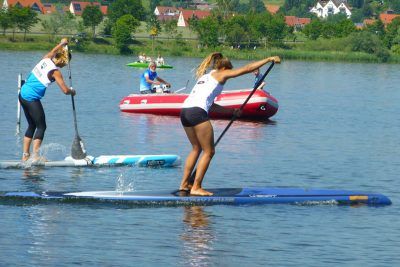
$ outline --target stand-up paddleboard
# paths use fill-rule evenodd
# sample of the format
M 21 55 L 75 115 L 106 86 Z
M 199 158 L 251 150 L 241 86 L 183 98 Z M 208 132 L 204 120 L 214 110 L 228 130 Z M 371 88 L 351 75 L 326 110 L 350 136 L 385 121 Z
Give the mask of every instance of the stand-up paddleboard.
M 5 203 L 8 201 L 15 203 L 27 202 L 25 203 L 50 202 L 93 203 L 121 203 L 137 205 L 154 206 L 198 205 L 231 205 L 262 204 L 287 204 L 310 205 L 326 204 L 333 205 L 357 205 L 361 204 L 373 206 L 386 205 L 390 205 L 392 200 L 381 194 L 356 191 L 342 190 L 312 189 L 286 188 L 221 188 L 219 189 L 207 189 L 215 194 L 212 196 L 193 196 L 185 192 L 174 190 L 121 192 L 117 191 L 70 192 L 44 192 L 40 193 L 32 192 L 6 192 L 0 194 L 0 203 Z
M 32 161 L 23 162 L 15 160 L 16 161 L 0 161 L 0 168 L 19 168 L 42 167 L 81 167 L 92 166 L 96 167 L 105 166 L 123 166 L 128 165 L 144 167 L 171 167 L 178 166 L 181 160 L 178 155 L 171 155 L 165 154 L 167 155 L 104 155 L 96 157 L 88 156 L 83 159 L 76 160 L 71 157 L 67 157 L 63 160 L 57 161 L 44 161 L 30 162 Z

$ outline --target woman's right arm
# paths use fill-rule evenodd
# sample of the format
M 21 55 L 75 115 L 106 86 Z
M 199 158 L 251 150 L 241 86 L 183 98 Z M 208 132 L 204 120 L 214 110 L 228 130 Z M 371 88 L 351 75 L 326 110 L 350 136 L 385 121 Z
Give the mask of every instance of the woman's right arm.
M 274 57 L 270 57 L 254 62 L 250 63 L 244 66 L 234 69 L 230 69 L 224 70 L 220 72 L 216 72 L 213 76 L 221 83 L 224 84 L 228 79 L 236 77 L 252 72 L 257 69 L 261 67 L 267 63 L 273 61 L 276 63 L 280 63 L 281 60 L 280 60 L 279 56 L 272 56 Z
M 68 40 L 67 38 L 63 38 L 59 44 L 54 47 L 51 51 L 44 56 L 44 58 L 53 58 L 58 50 L 64 46 L 68 44 Z

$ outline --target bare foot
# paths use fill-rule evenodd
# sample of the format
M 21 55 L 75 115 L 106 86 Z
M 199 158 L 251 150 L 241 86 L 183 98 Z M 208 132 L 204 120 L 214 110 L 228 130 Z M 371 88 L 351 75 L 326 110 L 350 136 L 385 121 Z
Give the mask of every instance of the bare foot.
M 190 192 L 191 195 L 204 196 L 212 196 L 213 194 L 214 193 L 205 190 L 201 188 L 195 189 L 192 188 Z
M 43 156 L 34 156 L 32 162 L 35 163 L 43 163 L 49 161 Z
M 22 161 L 24 162 L 28 160 L 30 156 L 30 154 L 26 152 L 24 152 L 22 157 Z

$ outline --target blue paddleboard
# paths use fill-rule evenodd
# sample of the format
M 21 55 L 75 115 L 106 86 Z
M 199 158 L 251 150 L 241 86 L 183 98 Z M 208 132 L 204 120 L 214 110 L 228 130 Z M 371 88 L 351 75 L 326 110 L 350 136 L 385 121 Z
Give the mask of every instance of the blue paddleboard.
M 6 201 L 29 202 L 62 202 L 85 203 L 92 202 L 123 203 L 139 205 L 219 205 L 276 204 L 287 204 L 310 205 L 324 204 L 339 205 L 357 205 L 361 204 L 373 206 L 387 205 L 391 205 L 391 200 L 383 194 L 344 190 L 314 189 L 286 188 L 253 188 L 229 188 L 207 189 L 215 194 L 212 196 L 193 196 L 185 192 L 174 190 L 148 191 L 129 191 L 131 192 L 107 191 L 69 192 L 6 192 L 0 194 L 0 203 Z
M 124 166 L 157 167 L 172 167 L 180 165 L 181 160 L 178 155 L 160 154 L 162 155 L 104 155 L 96 157 L 88 156 L 84 159 L 76 160 L 69 156 L 63 160 L 57 161 L 39 161 L 35 162 L 29 161 L 23 162 L 16 160 L 0 161 L 0 169 L 15 168 L 45 167 L 83 167 L 98 166 L 96 167 L 105 166 Z

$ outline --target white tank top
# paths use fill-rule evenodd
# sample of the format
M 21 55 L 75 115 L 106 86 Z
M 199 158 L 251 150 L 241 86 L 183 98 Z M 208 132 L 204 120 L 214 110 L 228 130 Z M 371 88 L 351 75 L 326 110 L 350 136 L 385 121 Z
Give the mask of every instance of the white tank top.
M 46 87 L 47 87 L 53 82 L 48 79 L 48 73 L 53 70 L 58 69 L 58 68 L 50 58 L 44 58 L 36 65 L 32 71 L 32 72 L 38 80 L 39 81 Z
M 223 89 L 223 85 L 221 84 L 213 77 L 210 75 L 216 70 L 212 70 L 209 74 L 206 74 L 199 78 L 188 97 L 183 104 L 182 108 L 200 107 L 208 113 L 213 103 L 215 98 L 221 93 Z

